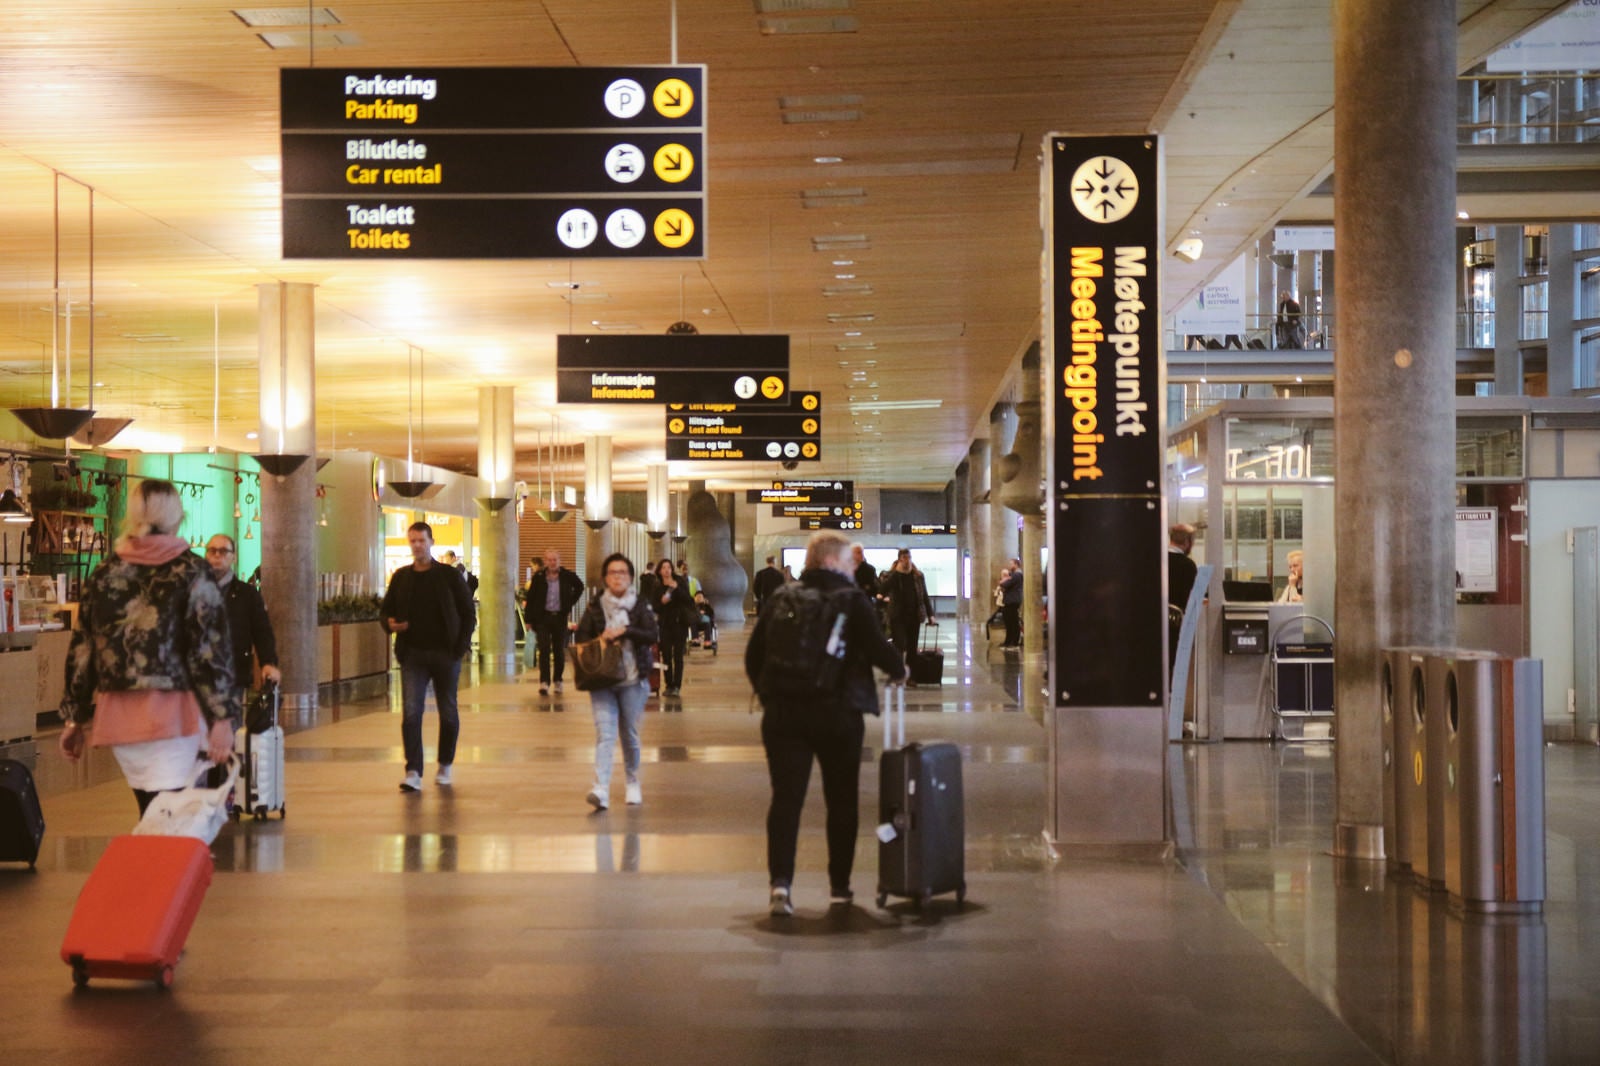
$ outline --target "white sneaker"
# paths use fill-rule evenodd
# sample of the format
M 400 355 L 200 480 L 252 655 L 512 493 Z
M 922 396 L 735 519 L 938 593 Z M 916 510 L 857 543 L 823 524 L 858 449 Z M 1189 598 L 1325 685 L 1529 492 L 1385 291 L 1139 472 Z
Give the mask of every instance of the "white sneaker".
M 545 684 L 541 684 L 538 690 L 540 696 L 549 695 L 550 691 L 549 686 Z
M 557 694 L 563 693 L 563 683 L 559 681 L 553 683 L 553 691 Z
M 642 805 L 642 792 L 640 783 L 636 781 L 626 783 L 626 803 L 629 805 Z
M 608 809 L 609 805 L 608 797 L 602 793 L 598 786 L 594 786 L 588 793 L 585 798 L 588 803 L 597 810 L 604 810 Z
M 780 885 L 771 887 L 769 901 L 770 914 L 775 917 L 786 917 L 793 915 L 793 907 L 790 897 L 789 888 Z
M 436 775 L 436 783 L 441 786 L 450 786 L 453 784 L 452 765 L 440 765 Z
M 408 772 L 398 788 L 403 792 L 420 792 L 423 787 L 423 782 L 421 774 L 417 772 Z

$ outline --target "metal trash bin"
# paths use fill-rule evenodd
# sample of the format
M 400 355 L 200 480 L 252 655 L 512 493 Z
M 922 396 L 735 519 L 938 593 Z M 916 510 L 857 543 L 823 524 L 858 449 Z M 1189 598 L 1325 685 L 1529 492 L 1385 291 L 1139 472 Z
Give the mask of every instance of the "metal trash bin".
M 1415 689 L 1422 679 L 1422 662 L 1426 649 L 1401 647 L 1385 649 L 1382 699 L 1383 789 L 1383 810 L 1386 853 L 1390 870 L 1410 872 L 1418 845 L 1425 842 L 1426 816 L 1421 780 L 1414 766 L 1414 753 L 1418 748 L 1421 703 Z M 1413 807 L 1417 807 L 1416 821 L 1417 829 L 1413 828 Z
M 1455 675 L 1455 667 L 1461 652 L 1451 649 L 1428 652 L 1423 658 L 1423 720 L 1418 751 L 1413 757 L 1415 764 L 1420 754 L 1425 847 L 1413 840 L 1413 873 L 1419 886 L 1434 891 L 1445 892 L 1447 859 L 1446 840 L 1447 807 L 1452 801 L 1449 760 L 1449 738 L 1452 727 L 1451 717 L 1458 714 L 1459 703 Z
M 1546 887 L 1542 664 L 1538 659 L 1511 659 L 1484 654 L 1459 658 L 1454 667 L 1459 711 L 1456 836 L 1458 844 L 1446 866 L 1446 880 L 1452 903 L 1477 911 L 1528 913 L 1541 911 Z

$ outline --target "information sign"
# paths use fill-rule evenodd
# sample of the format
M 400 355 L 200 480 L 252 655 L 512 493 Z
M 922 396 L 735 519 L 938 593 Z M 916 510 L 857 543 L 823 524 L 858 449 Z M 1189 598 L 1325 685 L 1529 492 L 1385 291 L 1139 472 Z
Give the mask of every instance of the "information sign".
M 770 488 L 747 490 L 747 502 L 751 504 L 787 504 L 808 505 L 815 504 L 842 505 L 855 503 L 853 480 L 830 479 L 801 479 L 774 482 Z
M 900 530 L 901 534 L 922 535 L 942 535 L 955 534 L 958 530 L 956 524 L 910 523 L 901 523 Z
M 1050 498 L 1052 685 L 1056 707 L 1160 707 L 1165 689 L 1164 537 L 1162 533 L 1161 307 L 1157 284 L 1161 254 L 1159 144 L 1154 136 L 1070 137 L 1051 135 L 1045 140 L 1046 250 L 1045 332 L 1050 361 Z
M 697 403 L 668 405 L 666 416 L 666 459 L 671 460 L 707 461 L 764 460 L 820 461 L 821 401 L 818 392 L 795 392 L 789 409 L 731 404 Z
M 728 335 L 676 334 L 672 335 L 558 335 L 557 340 L 557 399 L 559 403 L 643 404 L 738 404 L 742 406 L 788 407 L 789 339 L 787 335 Z
M 704 257 L 704 66 L 653 67 L 284 69 L 280 78 L 283 196 L 283 253 L 285 258 L 531 258 Z

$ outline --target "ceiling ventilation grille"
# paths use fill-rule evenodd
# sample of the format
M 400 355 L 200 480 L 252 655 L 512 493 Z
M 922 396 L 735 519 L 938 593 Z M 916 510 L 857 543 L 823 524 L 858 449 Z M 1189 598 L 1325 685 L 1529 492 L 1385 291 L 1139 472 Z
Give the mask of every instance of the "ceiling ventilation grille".
M 862 233 L 851 235 L 830 235 L 814 236 L 811 240 L 813 251 L 820 252 L 829 252 L 849 250 L 867 250 L 871 248 L 870 238 Z
M 800 194 L 803 207 L 810 208 L 845 206 L 861 206 L 866 203 L 867 195 L 865 189 L 860 187 L 826 188 L 802 190 Z
M 836 33 L 853 33 L 859 31 L 859 19 L 851 14 L 832 14 L 854 10 L 854 0 L 755 0 L 758 28 L 764 35 L 790 35 Z
M 781 121 L 786 124 L 818 123 L 858 121 L 864 116 L 861 108 L 863 98 L 861 94 L 844 94 L 814 95 L 780 97 L 778 103 Z
M 235 9 L 231 12 L 246 25 L 253 28 L 303 26 L 313 24 L 321 26 L 342 24 L 342 20 L 329 8 L 313 9 L 304 6 L 251 9 Z
M 311 34 L 306 31 L 271 31 L 257 34 L 258 38 L 269 47 L 276 50 L 306 48 L 310 43 Z M 359 35 L 349 31 L 337 31 L 317 35 L 316 44 L 319 49 L 333 49 L 355 47 L 364 43 Z

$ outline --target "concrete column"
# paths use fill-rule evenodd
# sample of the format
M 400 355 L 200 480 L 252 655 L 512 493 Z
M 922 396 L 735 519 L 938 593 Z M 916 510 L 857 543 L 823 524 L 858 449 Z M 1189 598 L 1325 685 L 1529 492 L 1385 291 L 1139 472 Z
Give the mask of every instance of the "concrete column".
M 1494 393 L 1499 396 L 1521 395 L 1525 392 L 1523 364 L 1519 345 L 1520 331 L 1520 287 L 1522 226 L 1498 226 L 1494 228 L 1495 242 L 1494 291 L 1495 325 L 1494 372 Z
M 956 525 L 956 537 L 958 557 L 961 561 L 962 573 L 958 578 L 957 617 L 975 624 L 981 623 L 987 615 L 978 615 L 973 608 L 973 589 L 969 580 L 971 557 L 970 501 L 971 497 L 970 476 L 970 463 L 964 458 L 955 470 L 953 520 Z
M 1551 397 L 1571 397 L 1577 381 L 1577 356 L 1576 331 L 1572 326 L 1577 316 L 1578 267 L 1575 259 L 1577 228 L 1573 223 L 1552 222 L 1549 226 L 1548 252 L 1547 349 L 1547 395 Z
M 991 443 L 988 439 L 977 439 L 970 445 L 967 459 L 970 496 L 967 511 L 967 525 L 970 530 L 973 616 L 975 623 L 986 619 L 992 611 L 990 594 L 995 580 L 988 574 L 990 537 L 989 518 L 991 507 L 989 501 L 991 465 L 990 459 Z
M 1045 535 L 1043 504 L 1042 472 L 1046 466 L 1042 441 L 1042 375 L 1040 346 L 1036 341 L 1026 352 L 1021 363 L 1021 401 L 1016 406 L 1017 424 L 1012 453 L 1006 457 L 1006 481 L 1001 490 L 1001 501 L 1010 512 L 1021 515 L 1023 522 L 1017 555 L 1022 560 L 1024 581 L 1021 614 L 1024 625 L 1024 653 L 1041 655 L 1045 649 L 1042 619 L 1044 584 L 1039 562 Z M 1028 686 L 1036 698 L 1038 686 Z
M 306 455 L 307 460 L 282 477 L 263 471 L 261 479 L 262 594 L 272 622 L 279 655 L 281 700 L 284 710 L 315 708 L 317 700 L 317 586 L 316 533 L 315 326 L 314 285 L 302 283 L 266 283 L 258 286 L 260 443 L 262 454 Z
M 604 559 L 615 551 L 615 536 L 612 528 L 613 508 L 612 485 L 612 443 L 609 436 L 588 436 L 584 443 L 585 485 L 583 518 L 587 529 L 585 541 L 586 574 L 584 579 L 586 588 L 603 589 L 601 565 Z
M 984 587 L 991 590 L 999 575 L 999 570 L 1017 551 L 1016 515 L 1005 508 L 1000 500 L 1005 480 L 1005 460 L 1011 449 L 1017 421 L 1014 405 L 1008 402 L 998 403 L 991 409 L 989 431 L 990 447 L 990 489 L 991 497 L 989 537 L 989 556 L 982 570 Z
M 485 483 L 486 495 L 479 498 L 479 606 L 478 629 L 479 659 L 484 668 L 508 670 L 516 668 L 515 629 L 515 593 L 518 581 L 518 531 L 513 503 L 515 473 L 514 428 L 514 388 L 509 386 L 482 386 L 479 390 L 479 429 L 478 474 Z
M 1399 645 L 1448 645 L 1454 640 L 1454 298 L 1452 257 L 1455 204 L 1456 6 L 1453 0 L 1418 0 L 1402 5 L 1361 0 L 1335 0 L 1336 221 L 1341 305 L 1335 379 L 1337 589 L 1335 615 L 1338 647 L 1335 854 L 1351 859 L 1382 859 L 1381 649 Z

